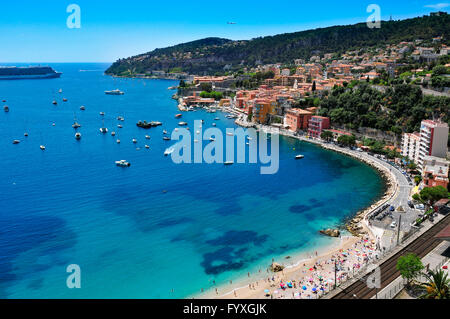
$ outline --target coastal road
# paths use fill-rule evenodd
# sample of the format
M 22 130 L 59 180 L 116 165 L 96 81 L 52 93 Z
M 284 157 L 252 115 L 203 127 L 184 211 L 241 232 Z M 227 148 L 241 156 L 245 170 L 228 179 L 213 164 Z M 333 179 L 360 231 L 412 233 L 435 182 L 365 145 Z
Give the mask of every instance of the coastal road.
M 412 252 L 420 257 L 418 258 L 423 258 L 439 245 L 443 241 L 435 238 L 435 236 L 443 229 L 450 224 L 450 215 L 448 215 L 439 222 L 403 249 L 380 265 L 381 275 L 381 290 L 391 283 L 394 280 L 400 276 L 400 274 L 396 267 L 397 262 L 400 257 Z M 377 294 L 377 290 L 373 288 L 369 288 L 367 285 L 367 275 L 360 280 L 354 283 L 337 294 L 331 299 L 369 299 L 373 297 Z

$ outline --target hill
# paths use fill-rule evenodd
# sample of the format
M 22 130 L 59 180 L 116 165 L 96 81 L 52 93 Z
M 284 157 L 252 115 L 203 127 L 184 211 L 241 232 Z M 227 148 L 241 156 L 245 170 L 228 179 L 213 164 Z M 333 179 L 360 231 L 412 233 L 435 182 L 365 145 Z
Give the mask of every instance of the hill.
M 107 70 L 106 74 L 121 76 L 131 76 L 157 70 L 168 72 L 186 72 L 192 74 L 209 74 L 222 73 L 227 70 L 238 70 L 244 67 L 252 67 L 260 64 L 283 63 L 292 63 L 294 59 L 308 59 L 312 56 L 330 53 L 342 53 L 349 50 L 371 47 L 408 41 L 413 41 L 417 39 L 430 40 L 434 37 L 443 36 L 445 40 L 449 39 L 450 16 L 446 14 L 438 16 L 426 16 L 410 19 L 395 21 L 383 21 L 380 29 L 369 29 L 365 23 L 343 26 L 337 26 L 257 38 L 251 40 L 235 41 L 218 38 L 208 38 L 152 51 L 147 53 L 117 61 Z

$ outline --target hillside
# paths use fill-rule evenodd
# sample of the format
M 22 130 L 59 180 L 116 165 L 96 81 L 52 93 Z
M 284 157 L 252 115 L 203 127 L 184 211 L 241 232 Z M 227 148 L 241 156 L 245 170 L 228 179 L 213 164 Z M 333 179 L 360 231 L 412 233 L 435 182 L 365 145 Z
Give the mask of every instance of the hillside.
M 376 46 L 404 41 L 412 41 L 418 39 L 429 40 L 437 36 L 444 36 L 445 41 L 449 39 L 450 16 L 448 14 L 439 16 L 428 16 L 398 21 L 383 21 L 381 29 L 369 29 L 365 23 L 345 26 L 338 26 L 258 38 L 244 41 L 235 41 L 217 38 L 208 38 L 153 51 L 125 59 L 121 59 L 116 62 L 107 70 L 106 74 L 122 76 L 130 76 L 157 70 L 183 72 L 194 74 L 212 74 L 226 70 L 238 70 L 245 66 L 252 67 L 258 64 L 283 63 L 292 63 L 294 59 L 308 59 L 313 55 L 318 55 L 328 53 L 340 53 L 350 50 Z

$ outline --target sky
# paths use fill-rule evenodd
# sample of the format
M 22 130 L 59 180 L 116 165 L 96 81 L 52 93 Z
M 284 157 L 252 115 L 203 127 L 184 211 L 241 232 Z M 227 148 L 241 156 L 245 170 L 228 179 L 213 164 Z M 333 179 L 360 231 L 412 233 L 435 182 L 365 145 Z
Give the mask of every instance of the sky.
M 160 48 L 208 37 L 218 37 L 239 40 L 337 25 L 344 25 L 365 22 L 371 14 L 366 8 L 371 4 L 376 4 L 380 7 L 382 19 L 387 20 L 392 16 L 395 20 L 420 16 L 439 10 L 448 12 L 450 8 L 450 0 L 402 0 L 350 0 L 346 1 L 326 0 L 228 0 L 222 1 L 200 0 L 193 1 L 179 0 L 68 0 L 16 0 L 14 1 L 0 1 L 0 63 L 25 62 L 113 62 L 119 59 L 150 51 L 156 48 Z M 72 12 L 67 13 L 67 7 L 74 3 L 80 7 L 80 28 L 68 28 L 67 21 Z

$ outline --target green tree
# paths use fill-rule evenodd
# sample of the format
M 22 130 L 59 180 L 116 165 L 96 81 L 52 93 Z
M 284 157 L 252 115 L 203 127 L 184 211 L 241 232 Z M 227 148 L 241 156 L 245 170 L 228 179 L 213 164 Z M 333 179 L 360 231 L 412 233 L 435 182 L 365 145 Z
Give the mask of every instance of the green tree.
M 402 277 L 407 280 L 407 285 L 410 286 L 412 282 L 421 272 L 424 268 L 421 259 L 416 255 L 411 253 L 406 255 L 399 258 L 397 262 L 396 268 L 400 273 Z
M 430 271 L 426 276 L 428 281 L 420 286 L 425 293 L 420 297 L 423 299 L 450 299 L 450 280 L 447 275 L 442 269 L 438 271 Z
M 321 139 L 328 141 L 330 141 L 333 137 L 333 136 L 332 132 L 328 131 L 324 131 L 321 135 Z
M 435 202 L 439 201 L 439 200 L 444 198 L 448 198 L 449 195 L 448 190 L 441 186 L 436 186 L 438 187 L 427 187 L 423 189 L 420 193 L 420 197 L 424 202 L 428 202 L 429 206 L 433 206 Z

